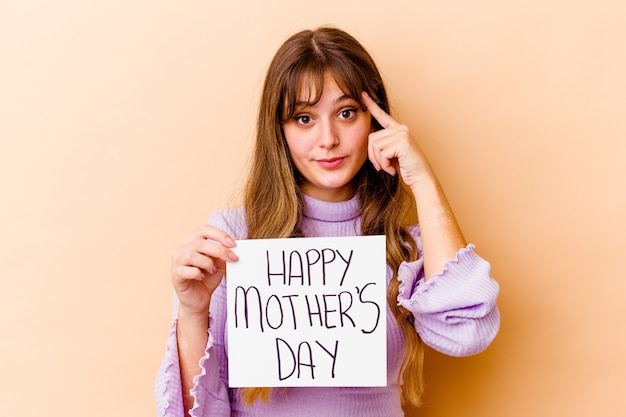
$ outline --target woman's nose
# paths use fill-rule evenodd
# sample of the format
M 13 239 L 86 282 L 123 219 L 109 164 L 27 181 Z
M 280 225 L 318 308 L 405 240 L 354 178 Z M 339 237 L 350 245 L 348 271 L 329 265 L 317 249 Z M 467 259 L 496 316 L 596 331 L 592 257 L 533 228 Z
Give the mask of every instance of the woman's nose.
M 320 128 L 319 146 L 325 148 L 332 148 L 338 145 L 339 141 L 338 133 L 332 121 L 325 120 L 320 123 L 321 130 Z

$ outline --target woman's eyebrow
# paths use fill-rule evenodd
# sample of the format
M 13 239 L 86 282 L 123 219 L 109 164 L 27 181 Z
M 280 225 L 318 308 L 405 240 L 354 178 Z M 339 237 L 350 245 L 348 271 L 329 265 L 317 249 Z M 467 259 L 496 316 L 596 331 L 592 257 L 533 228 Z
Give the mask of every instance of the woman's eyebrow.
M 313 105 L 313 103 L 309 101 L 303 100 L 302 101 L 298 101 L 296 102 L 294 107 L 295 109 L 299 109 Z

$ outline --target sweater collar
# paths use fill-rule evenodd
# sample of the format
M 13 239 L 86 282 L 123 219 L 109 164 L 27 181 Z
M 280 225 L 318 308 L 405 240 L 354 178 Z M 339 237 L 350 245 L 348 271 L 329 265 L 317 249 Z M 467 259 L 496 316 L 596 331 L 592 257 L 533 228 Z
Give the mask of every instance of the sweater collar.
M 329 222 L 340 222 L 352 220 L 358 217 L 359 212 L 358 201 L 356 194 L 349 200 L 337 202 L 331 202 L 319 200 L 304 194 L 304 206 L 303 215 L 308 218 L 315 220 Z

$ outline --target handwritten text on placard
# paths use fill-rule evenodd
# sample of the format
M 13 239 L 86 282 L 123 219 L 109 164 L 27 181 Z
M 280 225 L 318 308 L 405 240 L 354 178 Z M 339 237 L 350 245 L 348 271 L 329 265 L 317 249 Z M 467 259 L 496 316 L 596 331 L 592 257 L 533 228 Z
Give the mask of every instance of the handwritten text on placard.
M 271 239 L 241 240 L 234 249 L 241 260 L 227 265 L 227 292 L 229 383 L 231 387 L 266 386 L 386 386 L 386 276 L 384 236 Z

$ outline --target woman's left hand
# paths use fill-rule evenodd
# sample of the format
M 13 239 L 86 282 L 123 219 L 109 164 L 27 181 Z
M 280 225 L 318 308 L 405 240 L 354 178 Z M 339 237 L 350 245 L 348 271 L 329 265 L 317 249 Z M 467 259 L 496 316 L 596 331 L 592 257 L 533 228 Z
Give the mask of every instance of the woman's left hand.
M 399 174 L 407 186 L 411 188 L 417 183 L 424 174 L 432 174 L 428 161 L 417 143 L 412 137 L 407 126 L 401 125 L 375 103 L 366 92 L 362 92 L 362 99 L 371 116 L 384 128 L 370 134 L 368 142 L 368 157 L 377 170 L 383 170 L 391 175 Z

